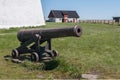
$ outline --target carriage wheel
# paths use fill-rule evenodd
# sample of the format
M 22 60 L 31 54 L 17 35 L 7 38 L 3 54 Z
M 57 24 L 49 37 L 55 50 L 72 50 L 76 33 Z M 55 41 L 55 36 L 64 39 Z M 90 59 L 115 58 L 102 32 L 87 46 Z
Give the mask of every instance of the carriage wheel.
M 58 51 L 54 50 L 52 50 L 52 52 L 54 56 L 52 57 L 57 57 L 58 55 Z
M 43 57 L 42 60 L 44 62 L 49 62 L 53 60 L 52 57 Z
M 19 53 L 17 49 L 13 49 L 11 54 L 12 56 L 12 58 L 18 58 L 20 54 Z
M 48 57 L 53 57 L 51 58 L 58 56 L 58 52 L 56 50 L 52 50 L 51 52 L 51 50 L 47 50 L 45 53 L 48 55 L 50 56 Z
M 34 51 L 31 55 L 31 61 L 36 62 L 37 62 L 41 59 L 39 59 L 39 55 L 35 52 Z

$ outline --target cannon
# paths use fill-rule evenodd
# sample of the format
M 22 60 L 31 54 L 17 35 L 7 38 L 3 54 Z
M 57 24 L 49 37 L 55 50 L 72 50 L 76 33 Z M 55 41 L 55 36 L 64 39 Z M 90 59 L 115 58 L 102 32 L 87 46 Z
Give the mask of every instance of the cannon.
M 76 37 L 80 37 L 82 33 L 82 30 L 80 26 L 73 26 L 75 27 L 60 28 L 56 28 L 40 29 L 33 29 L 21 30 L 17 33 L 17 37 L 20 42 L 20 46 L 15 49 L 13 49 L 11 54 L 12 56 L 12 58 L 16 58 L 20 57 L 21 54 L 25 54 L 30 53 L 31 57 L 31 60 L 36 62 L 41 61 L 49 61 L 53 60 L 57 55 L 58 57 L 58 52 L 56 50 L 52 50 L 51 45 L 51 40 L 52 38 L 67 37 L 71 36 Z M 42 45 L 45 41 L 46 43 L 46 45 L 42 46 Z

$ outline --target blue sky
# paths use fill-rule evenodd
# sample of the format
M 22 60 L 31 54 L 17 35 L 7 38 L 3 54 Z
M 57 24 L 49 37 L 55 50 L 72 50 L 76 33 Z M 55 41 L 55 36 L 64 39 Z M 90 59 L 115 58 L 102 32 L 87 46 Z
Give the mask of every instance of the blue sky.
M 42 1 L 42 5 L 45 18 L 47 19 L 48 15 L 51 9 L 52 10 L 73 10 L 77 11 L 77 12 L 81 18 L 82 19 L 112 19 L 113 16 L 120 16 L 120 0 L 40 0 Z

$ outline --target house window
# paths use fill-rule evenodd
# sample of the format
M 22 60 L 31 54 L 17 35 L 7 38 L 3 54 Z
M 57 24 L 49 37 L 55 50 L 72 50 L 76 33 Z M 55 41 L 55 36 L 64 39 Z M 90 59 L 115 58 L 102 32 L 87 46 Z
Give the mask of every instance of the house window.
M 60 17 L 59 20 L 62 20 Z

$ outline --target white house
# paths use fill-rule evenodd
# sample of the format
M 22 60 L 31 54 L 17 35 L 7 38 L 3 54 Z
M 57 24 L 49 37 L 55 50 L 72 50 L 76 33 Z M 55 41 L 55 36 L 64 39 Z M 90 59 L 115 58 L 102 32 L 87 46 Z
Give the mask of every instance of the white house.
M 4 28 L 17 27 L 34 26 L 38 26 L 45 25 L 45 23 L 43 13 L 41 4 L 41 0 L 0 0 L 0 28 Z
M 48 17 L 50 22 L 79 22 L 79 18 L 80 18 L 76 11 L 72 11 L 58 10 L 51 10 Z

